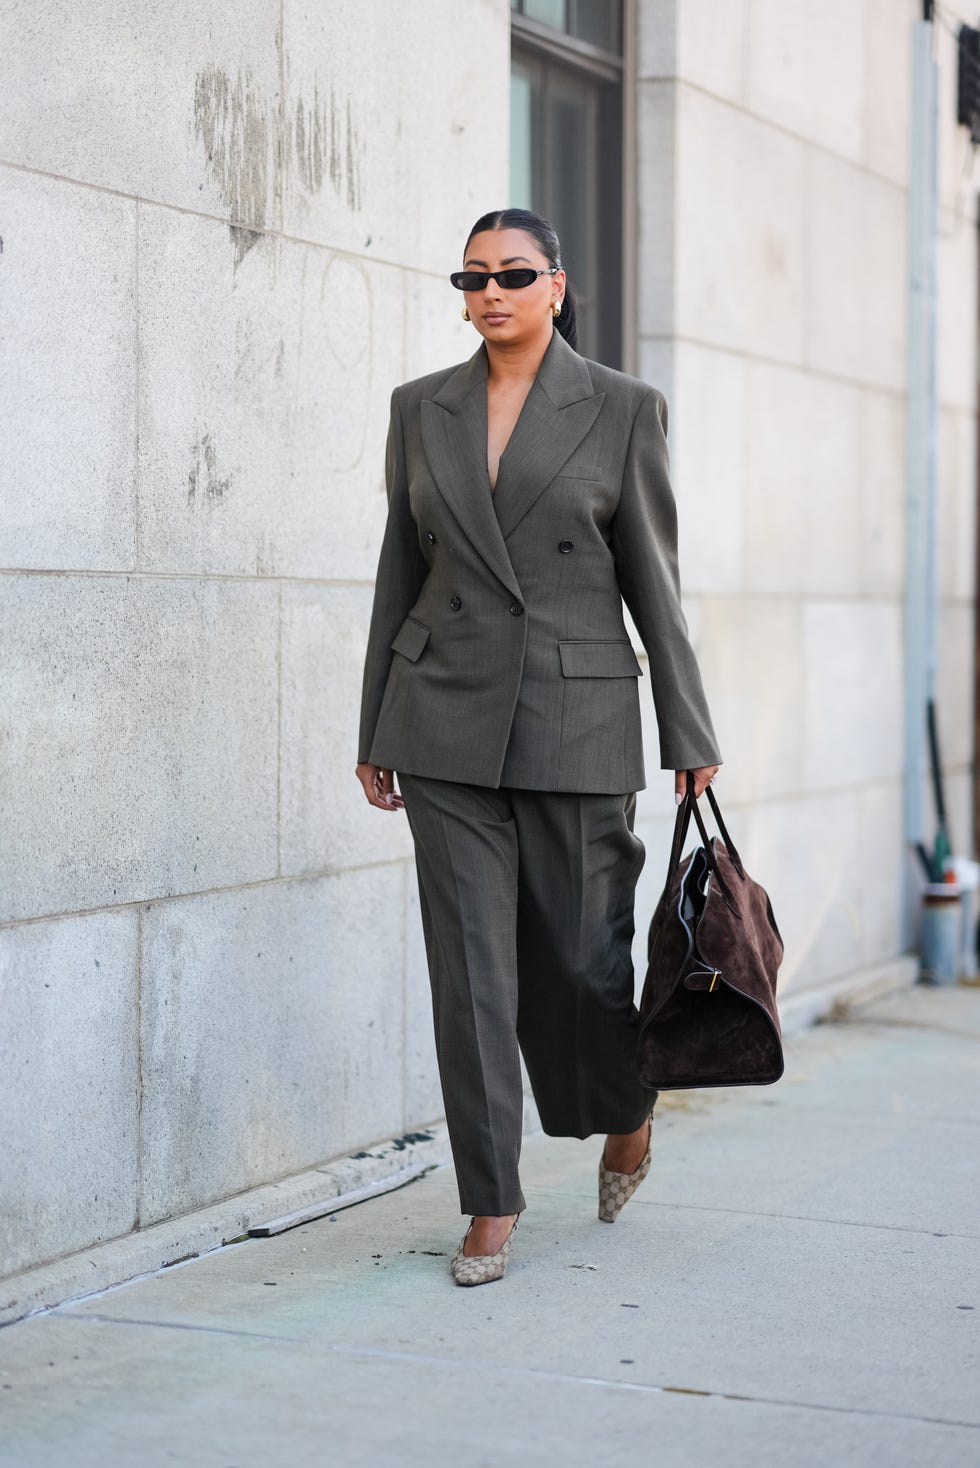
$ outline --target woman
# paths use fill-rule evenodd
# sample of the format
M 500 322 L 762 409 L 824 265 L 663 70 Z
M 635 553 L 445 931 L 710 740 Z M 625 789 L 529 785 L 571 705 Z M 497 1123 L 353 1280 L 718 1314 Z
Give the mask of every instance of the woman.
M 482 341 L 469 361 L 404 384 L 393 392 L 386 461 L 388 510 L 364 672 L 357 774 L 370 804 L 389 813 L 405 808 L 415 845 L 441 1081 L 463 1212 L 473 1216 L 450 1267 L 458 1284 L 478 1284 L 502 1277 L 524 1200 L 518 1174 L 523 1106 L 520 1058 L 523 1054 L 544 1130 L 551 1135 L 607 1134 L 599 1172 L 599 1217 L 611 1222 L 649 1169 L 654 1092 L 638 1082 L 632 949 L 634 891 L 645 853 L 633 830 L 636 791 L 644 787 L 637 662 L 622 619 L 625 600 L 648 654 L 663 768 L 674 769 L 679 801 L 691 769 L 699 796 L 721 761 L 680 602 L 675 506 L 668 476 L 666 399 L 650 385 L 577 355 L 574 310 L 554 228 L 538 214 L 510 208 L 482 216 L 466 240 L 462 270 L 450 276 Z

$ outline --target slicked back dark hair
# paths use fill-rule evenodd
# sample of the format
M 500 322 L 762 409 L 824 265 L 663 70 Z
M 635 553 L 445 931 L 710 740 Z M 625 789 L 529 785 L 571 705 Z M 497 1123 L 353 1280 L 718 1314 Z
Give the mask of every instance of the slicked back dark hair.
M 560 244 L 556 230 L 550 221 L 536 212 L 519 208 L 509 208 L 488 212 L 479 218 L 469 232 L 463 254 L 465 260 L 470 241 L 477 234 L 485 231 L 513 228 L 526 232 L 534 239 L 552 267 L 562 268 Z M 566 283 L 561 312 L 554 323 L 561 335 L 573 348 L 577 348 L 577 325 L 574 299 Z

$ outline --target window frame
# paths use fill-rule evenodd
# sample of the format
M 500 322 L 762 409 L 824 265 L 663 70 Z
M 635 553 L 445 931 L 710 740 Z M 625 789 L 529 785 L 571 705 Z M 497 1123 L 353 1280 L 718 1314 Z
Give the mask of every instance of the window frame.
M 638 346 L 636 295 L 638 281 L 637 260 L 637 161 L 636 126 L 637 0 L 623 0 L 622 19 L 622 55 L 617 55 L 524 15 L 518 10 L 510 9 L 511 54 L 515 45 L 530 56 L 559 63 L 599 82 L 619 83 L 620 91 L 621 170 L 620 269 L 621 286 L 620 363 L 622 370 L 635 375 L 637 370 Z
M 516 35 L 531 46 L 567 64 L 573 62 L 600 79 L 610 81 L 621 81 L 624 69 L 623 56 L 579 39 L 572 35 L 526 16 L 521 11 L 511 10 L 511 35 Z

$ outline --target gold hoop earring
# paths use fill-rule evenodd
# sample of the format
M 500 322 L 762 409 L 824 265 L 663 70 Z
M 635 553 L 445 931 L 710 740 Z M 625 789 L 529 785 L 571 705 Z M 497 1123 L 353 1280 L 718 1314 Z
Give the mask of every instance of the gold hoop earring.
M 562 306 L 562 301 L 556 300 L 552 306 L 552 315 L 556 318 L 561 314 Z
M 470 317 L 466 305 L 462 309 L 462 317 L 464 321 L 470 321 Z

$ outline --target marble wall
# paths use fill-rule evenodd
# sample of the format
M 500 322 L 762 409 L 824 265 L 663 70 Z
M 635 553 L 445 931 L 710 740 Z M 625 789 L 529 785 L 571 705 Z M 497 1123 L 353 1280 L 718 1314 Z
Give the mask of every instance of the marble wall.
M 0 114 L 0 289 L 4 466 L 0 532 L 0 649 L 3 839 L 0 843 L 0 1067 L 5 1105 L 0 1151 L 0 1276 L 271 1181 L 441 1115 L 407 823 L 370 811 L 353 777 L 361 664 L 385 509 L 383 473 L 389 392 L 397 382 L 469 355 L 475 345 L 446 279 L 474 217 L 505 196 L 507 135 L 510 13 L 504 0 L 477 0 L 462 28 L 450 0 L 409 8 L 356 0 L 309 7 L 298 0 L 13 4 L 5 13 Z

